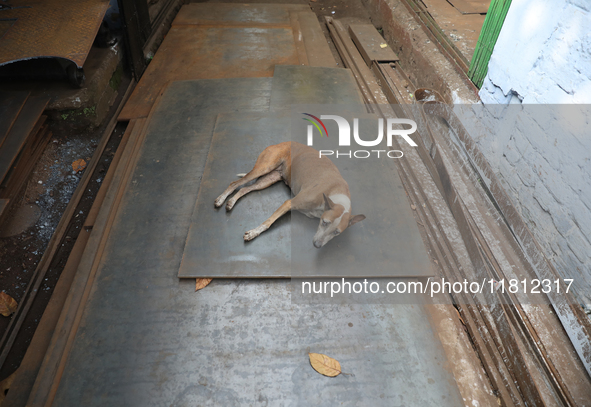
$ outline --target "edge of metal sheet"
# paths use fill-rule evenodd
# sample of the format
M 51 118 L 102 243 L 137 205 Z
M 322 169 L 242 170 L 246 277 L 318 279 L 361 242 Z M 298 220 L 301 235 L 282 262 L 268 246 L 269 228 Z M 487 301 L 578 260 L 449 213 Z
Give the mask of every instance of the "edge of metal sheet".
M 399 59 L 392 49 L 381 36 L 375 27 L 371 24 L 350 24 L 348 30 L 351 37 L 364 59 L 367 65 L 371 67 L 373 61 L 378 62 L 397 62 Z

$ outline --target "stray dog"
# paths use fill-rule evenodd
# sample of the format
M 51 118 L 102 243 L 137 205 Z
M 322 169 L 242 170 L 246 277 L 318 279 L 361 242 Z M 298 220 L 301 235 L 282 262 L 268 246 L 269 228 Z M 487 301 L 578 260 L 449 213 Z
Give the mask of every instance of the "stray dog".
M 250 186 L 241 189 L 226 203 L 226 210 L 230 211 L 241 197 L 252 191 L 261 190 L 281 180 L 292 189 L 294 197 L 286 201 L 265 221 L 259 226 L 245 233 L 244 240 L 249 242 L 268 229 L 279 218 L 290 210 L 296 210 L 311 218 L 320 218 L 320 222 L 312 244 L 319 249 L 350 226 L 365 219 L 364 215 L 352 215 L 349 187 L 332 161 L 325 156 L 319 157 L 319 153 L 315 149 L 296 142 L 284 142 L 266 148 L 259 156 L 253 169 L 238 180 L 231 183 L 228 187 L 215 201 L 215 207 L 219 208 L 236 189 L 258 178 L 257 182 Z

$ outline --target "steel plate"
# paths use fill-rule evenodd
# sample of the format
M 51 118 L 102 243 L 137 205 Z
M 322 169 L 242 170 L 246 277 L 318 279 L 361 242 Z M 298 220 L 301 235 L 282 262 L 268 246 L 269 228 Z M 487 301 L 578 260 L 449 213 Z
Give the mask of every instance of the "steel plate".
M 0 65 L 16 61 L 42 57 L 58 57 L 68 59 L 75 63 L 78 67 L 82 67 L 85 61 L 109 4 L 109 0 L 81 0 L 73 1 L 51 0 L 12 0 L 9 5 L 14 8 L 0 10 L 0 20 L 14 20 L 10 27 L 4 27 L 5 31 L 4 35 L 0 37 Z

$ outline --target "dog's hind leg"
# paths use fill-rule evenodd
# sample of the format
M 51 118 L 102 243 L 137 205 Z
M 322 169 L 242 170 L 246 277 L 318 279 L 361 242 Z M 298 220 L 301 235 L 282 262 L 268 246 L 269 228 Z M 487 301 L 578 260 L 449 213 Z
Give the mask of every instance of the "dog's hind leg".
M 223 205 L 226 199 L 238 188 L 258 178 L 271 172 L 279 167 L 284 161 L 290 157 L 290 142 L 286 142 L 267 147 L 259 156 L 253 169 L 242 178 L 231 183 L 228 187 L 215 201 L 214 205 L 218 208 Z
M 226 210 L 230 211 L 239 199 L 243 196 L 253 191 L 261 190 L 266 188 L 281 180 L 282 178 L 280 172 L 275 170 L 259 178 L 256 183 L 250 186 L 242 188 L 229 200 L 226 206 Z
M 274 222 L 286 213 L 291 210 L 292 206 L 292 201 L 293 200 L 289 199 L 282 204 L 271 216 L 258 227 L 246 232 L 244 235 L 244 240 L 248 241 L 252 240 L 268 229 Z

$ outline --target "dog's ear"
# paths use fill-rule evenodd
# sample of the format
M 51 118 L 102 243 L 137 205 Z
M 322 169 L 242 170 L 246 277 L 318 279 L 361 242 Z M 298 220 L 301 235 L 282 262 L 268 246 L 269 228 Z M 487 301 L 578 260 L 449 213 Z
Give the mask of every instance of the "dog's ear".
M 335 205 L 332 200 L 329 199 L 323 192 L 323 196 L 325 204 L 325 211 L 327 211 L 333 209 L 334 205 Z
M 356 215 L 352 217 L 349 219 L 349 223 L 348 225 L 349 227 L 356 223 L 357 223 L 365 219 L 366 217 L 365 215 L 361 214 L 360 215 Z

